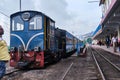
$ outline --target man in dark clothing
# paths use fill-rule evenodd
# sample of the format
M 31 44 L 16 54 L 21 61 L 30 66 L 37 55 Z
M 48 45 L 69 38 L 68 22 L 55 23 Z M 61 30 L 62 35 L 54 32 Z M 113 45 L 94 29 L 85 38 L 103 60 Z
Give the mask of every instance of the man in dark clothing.
M 106 39 L 106 45 L 108 49 L 109 47 L 111 42 L 109 36 L 107 36 Z

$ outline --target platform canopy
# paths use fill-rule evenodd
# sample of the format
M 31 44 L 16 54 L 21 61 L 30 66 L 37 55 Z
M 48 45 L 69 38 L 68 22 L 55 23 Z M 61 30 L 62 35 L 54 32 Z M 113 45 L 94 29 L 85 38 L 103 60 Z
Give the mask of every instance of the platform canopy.
M 98 26 L 94 32 L 93 35 L 93 39 L 97 39 L 95 38 L 99 37 L 100 33 L 101 35 L 102 30 L 102 26 L 100 25 L 98 25 Z

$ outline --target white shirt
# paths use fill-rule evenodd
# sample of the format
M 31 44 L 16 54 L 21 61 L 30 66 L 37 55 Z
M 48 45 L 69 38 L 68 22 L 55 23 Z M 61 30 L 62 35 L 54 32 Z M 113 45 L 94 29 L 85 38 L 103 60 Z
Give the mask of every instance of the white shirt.
M 112 40 L 112 42 L 116 43 L 115 42 L 117 41 L 115 37 L 113 37 Z

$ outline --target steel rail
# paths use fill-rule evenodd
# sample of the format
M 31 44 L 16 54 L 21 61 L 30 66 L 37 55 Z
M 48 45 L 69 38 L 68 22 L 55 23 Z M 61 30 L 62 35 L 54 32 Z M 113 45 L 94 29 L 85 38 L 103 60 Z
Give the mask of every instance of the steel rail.
M 66 71 L 61 80 L 64 80 L 66 76 L 73 64 L 73 62 L 72 62 L 68 69 Z

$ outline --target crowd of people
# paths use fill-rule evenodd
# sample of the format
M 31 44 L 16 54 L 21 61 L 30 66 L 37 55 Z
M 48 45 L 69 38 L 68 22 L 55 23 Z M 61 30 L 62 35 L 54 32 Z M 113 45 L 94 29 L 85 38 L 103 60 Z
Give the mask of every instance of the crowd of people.
M 106 45 L 106 46 L 108 49 L 111 45 L 113 47 L 113 51 L 116 52 L 117 52 L 117 48 L 118 48 L 120 52 L 120 39 L 117 39 L 119 38 L 115 35 L 111 38 L 111 40 L 109 36 L 106 36 L 105 42 L 99 40 L 98 43 L 101 47 L 101 45 Z

